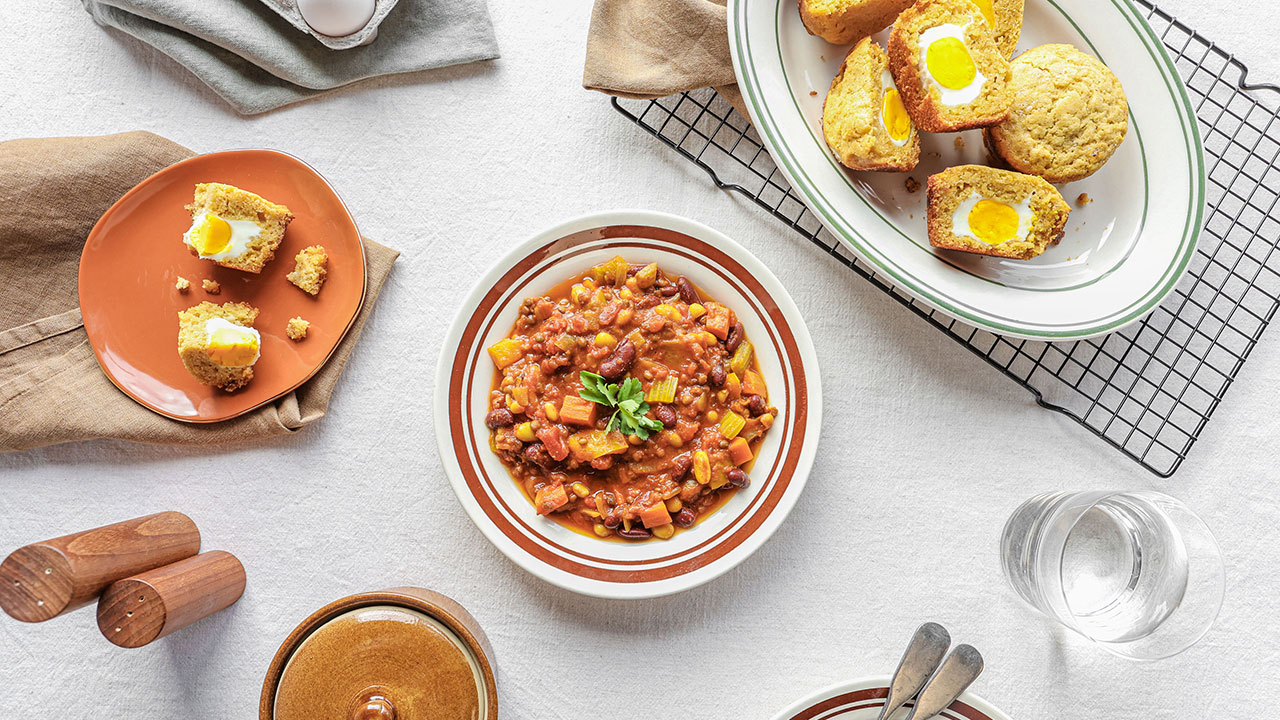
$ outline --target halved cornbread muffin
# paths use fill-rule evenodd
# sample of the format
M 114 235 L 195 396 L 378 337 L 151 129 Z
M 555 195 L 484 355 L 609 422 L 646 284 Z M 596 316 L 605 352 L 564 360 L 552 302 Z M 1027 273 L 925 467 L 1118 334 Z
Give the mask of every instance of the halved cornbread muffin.
M 978 7 L 967 0 L 920 0 L 897 17 L 890 35 L 888 49 L 890 70 L 915 125 L 926 132 L 951 132 L 994 125 L 1007 118 L 1012 102 L 1009 64 L 997 46 L 991 29 Z
M 987 130 L 986 136 L 989 149 L 1012 168 L 1058 183 L 1074 182 L 1090 176 L 1105 164 L 1124 140 L 1128 124 L 1128 105 L 1121 83 L 1112 71 L 1099 60 L 1067 44 L 1048 44 L 1028 50 L 1013 61 L 1011 87 L 1014 97 L 1011 113 L 1005 121 Z
M 881 47 L 869 38 L 864 38 L 850 51 L 833 81 L 823 105 L 823 130 L 826 142 L 842 164 L 854 170 L 909 171 L 917 165 L 920 153 L 920 140 L 887 67 L 888 59 Z
M 889 26 L 897 15 L 912 4 L 913 0 L 797 0 L 800 16 L 809 34 L 819 36 L 831 43 L 841 45 L 848 44 L 869 36 Z
M 257 274 L 272 259 L 293 216 L 287 207 L 267 200 L 257 195 L 223 183 L 201 183 L 196 185 L 193 203 L 186 207 L 192 216 L 192 225 L 183 237 L 192 254 L 203 259 L 209 259 L 220 265 Z
M 1061 238 L 1071 210 L 1056 188 L 1041 178 L 977 165 L 965 165 L 950 168 L 929 178 L 927 192 L 929 241 L 934 247 L 1023 260 L 1038 256 L 1051 244 L 1056 244 Z
M 1012 58 L 1019 40 L 1022 26 L 1025 0 L 970 0 L 979 10 L 992 29 L 997 46 L 1006 59 Z
M 178 313 L 179 324 L 178 353 L 187 371 L 201 383 L 230 391 L 244 387 L 254 376 L 253 366 L 260 356 L 261 336 L 252 326 L 260 311 L 248 304 L 231 302 L 220 305 L 206 301 Z

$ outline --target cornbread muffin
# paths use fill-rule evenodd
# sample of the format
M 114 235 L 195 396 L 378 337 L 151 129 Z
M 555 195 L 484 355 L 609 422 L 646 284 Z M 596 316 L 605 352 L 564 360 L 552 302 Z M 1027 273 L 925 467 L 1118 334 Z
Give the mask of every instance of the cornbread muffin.
M 1014 169 L 1039 176 L 1057 184 L 1076 181 L 1090 176 L 1107 162 L 1126 137 L 1128 124 L 1128 106 L 1123 88 L 1114 73 L 1097 59 L 1065 44 L 1049 44 L 1030 49 L 1012 62 L 1013 105 L 1009 117 L 986 133 L 987 143 L 992 152 Z
M 259 311 L 248 304 L 231 302 L 220 305 L 206 301 L 178 313 L 179 326 L 178 353 L 187 371 L 201 383 L 230 391 L 244 387 L 254 376 L 253 366 L 259 356 L 261 342 L 259 333 L 252 328 Z
M 797 0 L 800 16 L 805 27 L 811 35 L 819 36 L 833 44 L 842 45 L 849 44 L 871 35 L 889 26 L 900 12 L 912 5 L 913 0 Z
M 192 254 L 215 262 L 219 265 L 257 274 L 271 260 L 293 216 L 287 207 L 269 201 L 257 195 L 226 184 L 216 183 L 196 184 L 193 203 L 186 208 L 192 214 L 193 224 L 182 237 Z
M 997 46 L 1006 59 L 1012 58 L 1019 40 L 1023 21 L 1024 0 L 969 0 L 978 8 L 992 30 Z
M 327 276 L 327 253 L 321 245 L 306 247 L 295 256 L 295 269 L 286 276 L 291 283 L 312 295 L 317 295 Z
M 927 192 L 929 241 L 934 247 L 1025 260 L 1038 256 L 1051 244 L 1056 244 L 1062 236 L 1071 210 L 1056 188 L 1041 178 L 977 165 L 965 165 L 951 168 L 929 177 Z
M 220 294 L 221 287 L 219 282 L 209 279 L 204 279 L 202 282 L 202 288 L 208 293 L 214 295 Z
M 910 116 L 919 129 L 928 132 L 952 132 L 994 125 L 1007 119 L 1012 102 L 1009 64 L 997 46 L 991 29 L 977 7 L 968 0 L 921 0 L 898 16 L 890 34 L 888 47 L 889 67 Z
M 288 321 L 286 329 L 286 335 L 291 339 L 295 341 L 301 341 L 306 337 L 308 333 L 310 322 L 300 317 L 294 317 Z
M 887 67 L 887 56 L 877 43 L 865 37 L 855 45 L 843 62 L 824 101 L 822 122 L 825 141 L 842 164 L 854 170 L 909 171 L 918 163 L 920 152 L 920 139 L 911 122 Z
M 186 293 L 190 288 L 190 282 L 186 278 L 179 276 L 175 284 L 176 290 L 181 293 Z

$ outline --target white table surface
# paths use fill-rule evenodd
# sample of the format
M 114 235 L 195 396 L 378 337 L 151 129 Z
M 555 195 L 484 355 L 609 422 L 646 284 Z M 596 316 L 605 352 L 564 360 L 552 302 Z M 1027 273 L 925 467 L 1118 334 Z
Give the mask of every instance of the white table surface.
M 199 523 L 207 548 L 232 550 L 248 567 L 248 590 L 235 607 L 141 650 L 120 650 L 98 635 L 90 608 L 37 626 L 0 618 L 0 718 L 247 718 L 255 715 L 263 674 L 279 643 L 298 621 L 326 602 L 353 592 L 412 583 L 440 590 L 465 604 L 488 630 L 498 665 L 503 718 L 766 718 L 810 690 L 851 677 L 892 672 L 908 634 L 923 620 L 938 620 L 985 653 L 988 670 L 974 688 L 1017 720 L 1269 717 L 1280 694 L 1280 675 L 1273 671 L 1280 634 L 1280 556 L 1277 552 L 1280 337 L 1264 337 L 1182 469 L 1169 481 L 1152 476 L 1069 420 L 1038 408 L 1027 393 L 741 198 L 714 189 L 702 172 L 666 150 L 580 86 L 589 3 L 490 2 L 504 57 L 498 61 L 361 84 L 331 97 L 256 118 L 242 119 L 186 72 L 148 47 L 96 27 L 76 2 L 5 5 L 0 53 L 0 133 L 4 138 L 152 130 L 200 151 L 251 146 L 280 148 L 313 163 L 340 190 L 365 234 L 404 250 L 325 417 L 296 436 L 248 447 L 176 449 L 95 440 L 0 457 L 0 555 L 31 541 L 164 509 L 182 509 Z M 469 522 L 445 483 L 432 432 L 432 382 L 440 343 L 464 287 L 508 245 L 572 214 L 629 206 L 671 211 L 708 223 L 737 239 L 773 268 L 808 320 L 823 368 L 826 413 L 818 458 L 805 493 L 784 527 L 755 556 L 716 582 L 674 597 L 636 603 L 582 598 L 530 577 L 495 550 Z M 1200 644 L 1176 658 L 1146 665 L 1123 661 L 1053 628 L 1014 598 L 999 574 L 995 542 L 1006 515 L 1024 498 L 1047 489 L 1156 488 L 1183 498 L 1215 529 L 1229 565 L 1227 597 L 1218 625 Z M 1280 4 L 1166 0 L 1164 6 L 1252 66 L 1255 80 L 1280 80 Z M 1022 439 L 1012 448 L 997 437 L 1012 430 Z

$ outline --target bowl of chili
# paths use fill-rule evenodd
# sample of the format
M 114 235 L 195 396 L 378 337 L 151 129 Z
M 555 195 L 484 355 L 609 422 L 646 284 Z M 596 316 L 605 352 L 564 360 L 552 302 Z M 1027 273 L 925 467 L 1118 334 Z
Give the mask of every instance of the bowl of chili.
M 724 235 L 691 220 L 649 211 L 616 211 L 577 218 L 534 235 L 497 263 L 468 295 L 443 345 L 436 386 L 436 434 L 450 483 L 467 513 L 491 542 L 521 567 L 558 586 L 599 597 L 652 597 L 688 589 L 728 571 L 757 549 L 783 521 L 802 489 L 812 462 L 821 420 L 820 380 L 811 340 L 796 306 L 765 265 Z

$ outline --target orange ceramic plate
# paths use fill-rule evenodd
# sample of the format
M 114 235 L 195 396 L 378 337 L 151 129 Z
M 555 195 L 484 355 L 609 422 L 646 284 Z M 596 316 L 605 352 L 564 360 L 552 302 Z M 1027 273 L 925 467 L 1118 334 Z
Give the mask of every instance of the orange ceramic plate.
M 352 324 L 363 302 L 366 275 L 363 248 L 356 225 L 338 195 L 316 171 L 292 156 L 271 150 L 235 150 L 199 156 L 172 165 L 141 182 L 106 211 L 89 234 L 79 267 L 79 295 L 85 330 L 102 369 L 115 385 L 138 402 L 161 415 L 188 422 L 217 422 L 247 413 L 297 388 L 323 365 Z M 274 258 L 257 276 L 193 257 L 181 238 L 192 222 L 185 206 L 191 202 L 196 183 L 225 182 L 289 207 L 294 217 Z M 187 373 L 177 353 L 178 312 L 206 300 L 218 303 L 243 301 L 261 310 L 254 326 L 262 336 L 261 355 L 249 386 L 232 393 L 203 385 Z M 328 280 L 315 298 L 286 281 L 298 250 L 317 243 L 328 250 Z M 298 343 L 284 334 L 288 319 L 299 315 L 312 323 L 307 338 Z M 221 294 L 211 296 L 200 287 L 205 278 L 221 283 Z M 174 288 L 179 275 L 190 280 L 192 287 L 184 294 Z

